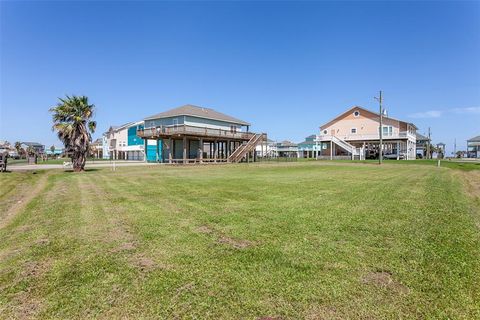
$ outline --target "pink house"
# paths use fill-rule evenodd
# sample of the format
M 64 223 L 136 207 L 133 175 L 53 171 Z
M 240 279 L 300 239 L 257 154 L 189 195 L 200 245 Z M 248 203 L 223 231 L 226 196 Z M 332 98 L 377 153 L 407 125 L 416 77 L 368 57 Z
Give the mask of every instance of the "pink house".
M 379 114 L 358 106 L 354 106 L 320 127 L 320 134 L 317 140 L 322 144 L 320 158 L 329 159 L 359 159 L 378 158 L 379 152 Z M 395 159 L 415 159 L 416 155 L 416 133 L 417 127 L 412 123 L 392 118 L 387 116 L 383 116 L 382 127 L 383 149 L 383 154 L 387 157 Z

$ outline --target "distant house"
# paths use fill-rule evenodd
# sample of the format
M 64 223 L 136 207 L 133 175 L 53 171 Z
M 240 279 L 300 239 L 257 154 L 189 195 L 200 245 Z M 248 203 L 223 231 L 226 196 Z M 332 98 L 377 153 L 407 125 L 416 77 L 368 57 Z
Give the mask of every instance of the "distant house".
M 137 135 L 137 131 L 143 128 L 143 121 L 139 121 L 135 122 L 131 122 L 118 126 L 112 126 L 104 133 L 101 141 L 102 145 L 102 156 L 104 159 L 117 160 L 145 160 L 145 156 L 150 160 L 155 161 L 155 148 L 156 150 L 155 141 L 149 141 L 146 148 L 142 138 Z M 145 150 L 150 151 L 146 156 L 145 151 Z
M 380 147 L 380 141 L 379 114 L 358 106 L 354 106 L 331 120 L 320 127 L 320 133 L 318 141 L 321 142 L 321 154 L 318 158 L 331 159 L 353 159 L 378 158 Z M 399 158 L 410 160 L 416 158 L 416 133 L 417 127 L 412 123 L 384 116 L 382 128 L 383 144 L 383 154 L 397 154 Z
M 50 156 L 54 155 L 55 156 L 59 156 L 63 154 L 64 153 L 64 149 L 61 147 L 55 146 L 53 152 L 52 151 L 50 148 L 47 148 L 44 153 Z
M 431 145 L 431 140 L 427 137 L 417 132 L 416 135 L 416 154 L 417 158 L 428 158 L 427 155 L 428 144 L 430 143 Z
M 92 142 L 90 146 L 91 150 L 91 155 L 96 158 L 98 159 L 102 159 L 103 157 L 103 136 L 102 138 L 98 138 L 94 141 Z
M 269 157 L 269 158 L 278 156 L 277 155 L 276 150 L 276 145 L 275 141 L 270 139 L 266 139 L 257 145 L 255 149 L 257 157 Z
M 318 158 L 316 157 L 320 154 L 321 148 L 321 143 L 318 142 L 316 138 L 317 138 L 316 135 L 311 135 L 307 137 L 306 136 L 305 141 L 298 143 L 298 157 L 303 158 Z
M 438 143 L 437 142 L 436 148 L 437 158 L 442 159 L 445 157 L 446 153 L 445 154 L 446 148 L 446 144 L 442 142 Z
M 470 158 L 480 158 L 480 135 L 467 140 L 467 157 Z
M 266 134 L 258 134 L 249 132 L 250 123 L 244 121 L 211 109 L 192 105 L 186 105 L 144 118 L 144 128 L 138 130 L 137 134 L 146 141 L 150 139 L 156 141 L 155 152 L 157 161 L 170 163 L 179 162 L 185 163 L 190 162 L 220 161 L 229 162 L 238 162 L 244 159 L 254 160 L 256 156 L 255 148 L 262 142 L 266 140 Z
M 37 154 L 37 155 L 41 155 L 45 154 L 45 146 L 39 143 L 35 142 L 23 142 L 22 141 L 21 146 L 24 150 L 26 150 L 30 147 L 34 147 L 33 148 Z
M 278 157 L 285 157 L 294 158 L 298 157 L 298 145 L 290 141 L 286 140 L 276 144 L 276 152 Z

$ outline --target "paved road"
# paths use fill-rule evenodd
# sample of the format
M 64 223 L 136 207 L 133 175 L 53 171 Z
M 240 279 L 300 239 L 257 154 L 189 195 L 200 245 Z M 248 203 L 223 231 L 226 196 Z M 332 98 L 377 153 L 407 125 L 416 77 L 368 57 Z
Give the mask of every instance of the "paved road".
M 7 171 L 29 171 L 36 170 L 57 169 L 70 169 L 72 167 L 66 168 L 61 164 L 38 164 L 34 165 L 22 164 L 16 165 L 7 165 Z M 115 161 L 115 166 L 118 167 L 133 166 L 137 166 L 158 165 L 155 163 L 146 163 L 142 161 Z M 99 168 L 112 167 L 114 163 L 109 161 L 103 162 L 95 162 L 87 161 L 86 165 L 86 169 L 91 168 Z

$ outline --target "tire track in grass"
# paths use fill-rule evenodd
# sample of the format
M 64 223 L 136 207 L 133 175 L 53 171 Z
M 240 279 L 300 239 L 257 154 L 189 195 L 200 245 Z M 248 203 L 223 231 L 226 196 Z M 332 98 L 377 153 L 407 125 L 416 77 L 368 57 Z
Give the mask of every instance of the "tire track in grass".
M 29 191 L 25 194 L 15 203 L 7 209 L 7 213 L 5 214 L 3 218 L 0 222 L 0 229 L 2 229 L 9 225 L 19 213 L 23 211 L 33 199 L 37 197 L 46 187 L 48 178 L 51 173 L 45 172 L 40 178 L 35 186 Z
M 456 177 L 462 182 L 463 189 L 467 196 L 471 199 L 473 204 L 470 206 L 472 211 L 474 215 L 474 220 L 476 225 L 479 230 L 480 228 L 480 171 L 463 171 L 457 170 L 455 173 Z

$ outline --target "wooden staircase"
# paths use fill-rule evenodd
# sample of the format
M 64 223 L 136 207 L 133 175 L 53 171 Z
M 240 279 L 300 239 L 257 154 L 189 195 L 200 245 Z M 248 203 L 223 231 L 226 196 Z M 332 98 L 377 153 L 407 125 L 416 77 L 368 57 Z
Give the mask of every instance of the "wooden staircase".
M 237 163 L 239 162 L 246 156 L 248 152 L 254 151 L 259 142 L 266 140 L 266 134 L 261 133 L 263 134 L 256 134 L 247 142 L 245 142 L 236 149 L 234 151 L 228 158 L 227 161 L 233 163 Z

